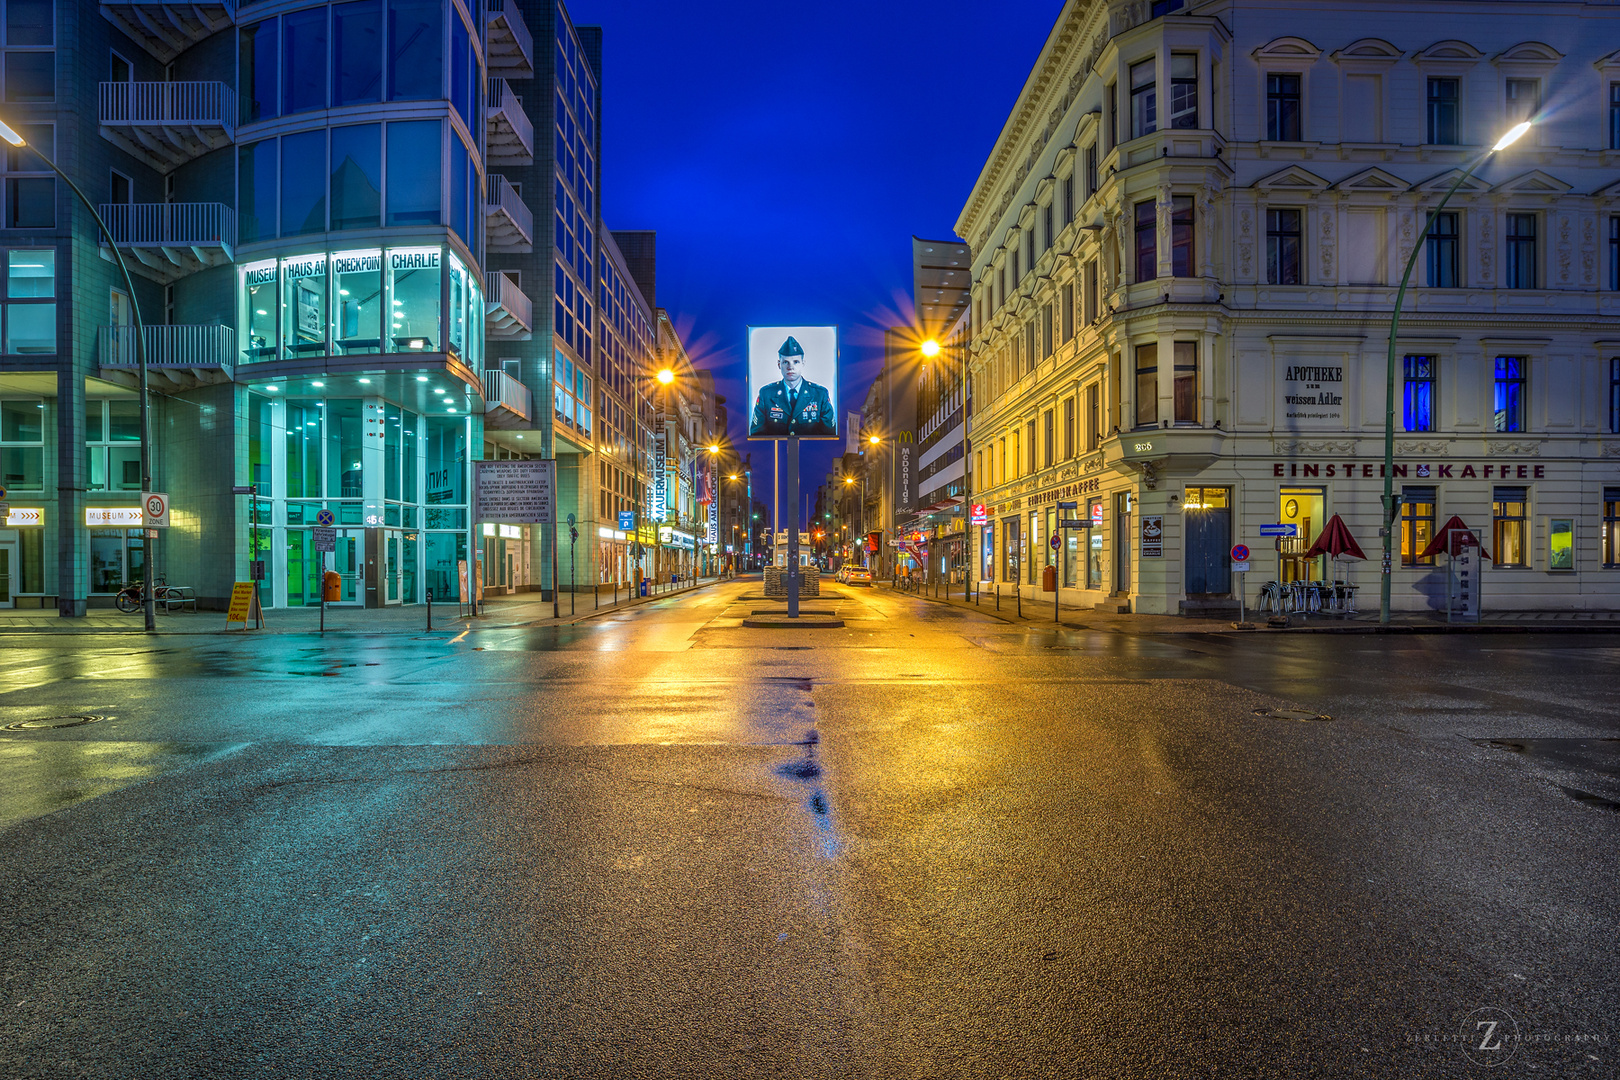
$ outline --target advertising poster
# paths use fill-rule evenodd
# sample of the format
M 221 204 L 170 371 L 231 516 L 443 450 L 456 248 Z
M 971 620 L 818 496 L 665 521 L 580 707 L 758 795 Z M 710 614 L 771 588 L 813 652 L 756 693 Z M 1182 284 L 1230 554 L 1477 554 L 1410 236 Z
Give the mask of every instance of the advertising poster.
M 838 396 L 838 336 L 836 326 L 748 327 L 748 390 L 750 405 L 749 439 L 776 439 L 794 437 L 809 439 L 835 439 L 838 435 L 836 404 Z
M 1163 529 L 1163 516 L 1146 516 L 1141 517 L 1141 533 L 1140 556 L 1145 557 L 1162 557 Z

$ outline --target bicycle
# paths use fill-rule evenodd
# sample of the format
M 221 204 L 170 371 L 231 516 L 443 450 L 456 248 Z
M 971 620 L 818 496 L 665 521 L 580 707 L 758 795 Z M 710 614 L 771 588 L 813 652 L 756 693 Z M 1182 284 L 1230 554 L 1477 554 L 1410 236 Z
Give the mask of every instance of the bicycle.
M 115 605 L 120 612 L 127 614 L 134 614 L 142 611 L 144 604 L 143 583 L 125 584 L 115 595 Z M 162 578 L 154 583 L 153 596 L 155 604 L 166 604 L 171 600 L 180 600 L 179 590 L 171 589 Z

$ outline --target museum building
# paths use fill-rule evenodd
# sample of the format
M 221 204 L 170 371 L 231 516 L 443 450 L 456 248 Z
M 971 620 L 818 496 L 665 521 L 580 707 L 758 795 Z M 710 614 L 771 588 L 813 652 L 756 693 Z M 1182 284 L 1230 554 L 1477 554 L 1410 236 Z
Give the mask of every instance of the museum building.
M 1393 486 L 1400 503 L 1391 572 L 1394 609 L 1440 609 L 1447 600 L 1447 556 L 1426 550 L 1445 521 L 1459 517 L 1483 541 L 1485 610 L 1594 610 L 1620 607 L 1620 89 L 1620 9 L 1605 4 L 1479 2 L 1304 6 L 1255 2 L 1066 4 L 956 225 L 974 251 L 971 432 L 972 500 L 987 512 L 975 544 L 985 586 L 1040 592 L 1045 567 L 1054 567 L 1066 605 L 1168 613 L 1235 609 L 1234 543 L 1252 548 L 1246 593 L 1252 607 L 1265 581 L 1349 581 L 1362 608 L 1378 606 L 1388 337 L 1402 270 L 1417 255 L 1395 349 Z M 1369 558 L 1364 562 L 1307 553 L 1336 514 Z M 1533 125 L 1519 142 L 1491 155 L 1496 139 L 1523 120 Z M 1293 525 L 1296 537 L 1273 541 L 1260 526 Z M 1424 237 L 1427 217 L 1456 188 Z

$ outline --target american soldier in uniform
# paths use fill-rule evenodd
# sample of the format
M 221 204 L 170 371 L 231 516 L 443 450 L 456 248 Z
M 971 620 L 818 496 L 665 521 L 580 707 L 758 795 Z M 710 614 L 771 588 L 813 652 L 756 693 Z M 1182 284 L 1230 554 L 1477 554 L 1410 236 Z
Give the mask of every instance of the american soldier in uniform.
M 795 338 L 790 335 L 779 349 L 778 365 L 782 378 L 763 387 L 759 392 L 752 414 L 749 433 L 751 437 L 766 436 L 830 437 L 836 436 L 836 422 L 833 405 L 826 389 L 803 378 L 804 350 Z

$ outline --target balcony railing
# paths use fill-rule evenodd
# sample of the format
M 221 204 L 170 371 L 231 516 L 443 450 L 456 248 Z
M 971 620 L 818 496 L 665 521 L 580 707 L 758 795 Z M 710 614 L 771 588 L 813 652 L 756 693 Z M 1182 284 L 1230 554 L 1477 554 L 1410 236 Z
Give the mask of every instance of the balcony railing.
M 234 89 L 222 82 L 189 81 L 185 82 L 108 82 L 100 84 L 98 105 L 102 135 L 164 173 L 210 151 L 230 145 L 234 139 L 237 99 Z
M 101 0 L 100 9 L 103 16 L 161 63 L 167 63 L 187 48 L 232 25 L 235 17 L 236 0 L 198 0 L 194 2 L 155 2 L 151 0 Z
M 495 252 L 532 252 L 534 231 L 533 214 L 505 176 L 490 174 L 486 210 L 486 249 Z
M 144 326 L 149 381 L 160 389 L 184 389 L 208 383 L 229 382 L 232 376 L 236 332 L 233 328 L 217 324 L 185 325 L 164 325 Z M 139 363 L 135 345 L 135 326 L 127 325 L 101 326 L 99 336 L 99 362 L 104 374 L 114 371 L 129 377 L 119 381 L 132 382 Z
M 229 264 L 236 241 L 237 217 L 235 209 L 218 203 L 148 203 L 144 204 L 103 204 L 97 208 L 111 235 L 113 243 L 134 256 L 137 268 L 146 276 L 162 282 L 169 282 L 207 267 Z
M 484 374 L 485 423 L 488 428 L 511 429 L 529 426 L 533 414 L 531 393 L 528 387 L 519 380 L 499 369 L 489 369 Z
M 490 78 L 487 110 L 486 161 L 491 166 L 528 166 L 534 163 L 534 132 L 532 122 L 524 110 L 523 105 L 506 80 L 501 78 Z
M 514 339 L 528 337 L 532 328 L 532 301 L 506 273 L 499 271 L 487 271 L 486 276 L 486 337 Z
M 486 64 L 489 74 L 531 80 L 534 76 L 534 46 L 532 36 L 514 0 L 489 0 L 486 9 Z

